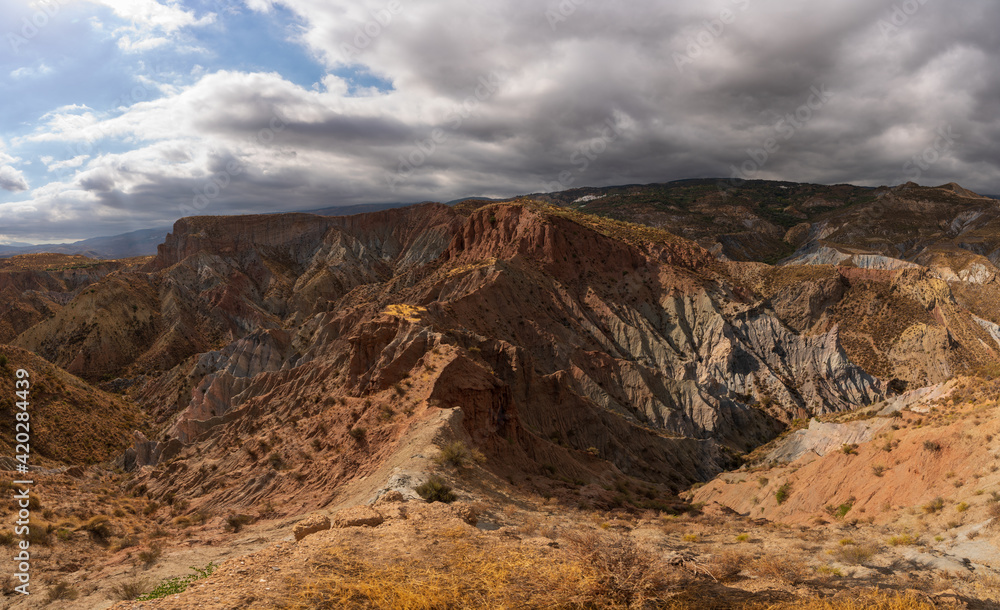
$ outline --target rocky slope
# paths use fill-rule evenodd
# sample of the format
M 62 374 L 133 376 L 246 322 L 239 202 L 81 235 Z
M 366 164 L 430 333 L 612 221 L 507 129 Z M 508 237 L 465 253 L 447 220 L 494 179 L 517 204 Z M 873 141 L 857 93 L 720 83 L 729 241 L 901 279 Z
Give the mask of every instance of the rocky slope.
M 0 467 L 11 471 L 16 464 L 12 459 L 15 454 L 14 432 L 18 414 L 28 412 L 29 456 L 31 469 L 82 466 L 118 458 L 133 442 L 133 431 L 147 428 L 145 418 L 136 404 L 130 400 L 100 390 L 31 353 L 15 347 L 0 345 L 0 377 L 5 391 L 0 400 L 0 427 L 6 431 L 0 438 Z M 24 402 L 14 392 L 18 368 L 28 372 L 28 405 L 26 409 L 17 409 L 16 402 Z
M 831 421 L 790 437 L 767 460 L 800 460 L 817 455 L 788 488 L 816 487 L 836 503 L 853 470 L 836 460 L 843 445 L 858 444 L 860 454 L 895 422 L 887 416 L 829 429 L 837 417 L 925 398 L 960 374 L 975 384 L 992 374 L 1000 349 L 997 279 L 965 265 L 943 245 L 955 231 L 944 220 L 955 199 L 972 210 L 992 204 L 958 189 L 867 189 L 750 183 L 742 188 L 699 198 L 696 183 L 661 190 L 680 211 L 666 219 L 655 200 L 638 205 L 628 198 L 653 196 L 637 187 L 557 206 L 534 200 L 420 205 L 346 217 L 299 214 L 181 219 L 151 260 L 109 264 L 74 282 L 53 268 L 24 270 L 8 285 L 12 296 L 27 300 L 44 285 L 56 306 L 37 310 L 11 344 L 134 401 L 151 420 L 122 452 L 121 417 L 106 431 L 117 451 L 115 484 L 130 496 L 119 507 L 146 537 L 163 527 L 219 529 L 245 513 L 265 519 L 366 502 L 394 493 L 415 500 L 415 488 L 442 467 L 434 458 L 455 441 L 484 455 L 476 479 L 452 472 L 447 482 L 468 499 L 491 494 L 501 505 L 531 492 L 580 509 L 678 510 L 677 493 L 739 464 L 745 455 L 815 416 Z M 719 502 L 753 518 L 814 519 L 817 506 L 783 502 L 761 516 L 748 480 L 732 485 L 730 472 L 698 491 L 697 500 Z M 875 203 L 911 206 L 919 194 L 932 201 L 912 227 L 857 230 Z M 989 250 L 988 212 L 974 218 L 961 209 L 968 226 Z M 649 226 L 571 210 L 600 203 L 619 216 L 648 221 Z M 817 482 L 828 469 L 839 476 L 843 486 Z M 972 461 L 978 445 L 968 443 L 956 460 Z M 902 497 L 903 479 L 878 492 Z M 723 213 L 717 224 L 704 218 L 712 209 Z M 757 262 L 782 255 L 782 265 Z

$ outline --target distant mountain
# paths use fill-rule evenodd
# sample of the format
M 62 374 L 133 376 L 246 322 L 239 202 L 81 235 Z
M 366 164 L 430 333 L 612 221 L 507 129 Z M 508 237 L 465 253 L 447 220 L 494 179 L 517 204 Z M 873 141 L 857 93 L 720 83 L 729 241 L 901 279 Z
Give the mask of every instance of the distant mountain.
M 403 203 L 398 202 L 394 203 L 364 204 L 342 206 L 333 206 L 324 208 L 309 210 L 303 210 L 299 212 L 324 216 L 344 216 L 374 212 L 414 205 L 414 203 Z
M 169 227 L 148 228 L 114 236 L 97 237 L 70 243 L 21 246 L 0 246 L 0 259 L 23 254 L 51 253 L 64 254 L 78 254 L 100 259 L 116 259 L 140 256 L 155 255 L 158 246 L 170 231 Z

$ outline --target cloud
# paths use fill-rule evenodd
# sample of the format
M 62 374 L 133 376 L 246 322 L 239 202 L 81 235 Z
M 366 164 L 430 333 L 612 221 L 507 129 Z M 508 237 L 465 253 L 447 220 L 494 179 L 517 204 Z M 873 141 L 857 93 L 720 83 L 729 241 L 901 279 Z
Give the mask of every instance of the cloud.
M 213 12 L 197 17 L 194 11 L 186 10 L 177 2 L 168 0 L 165 4 L 154 0 L 87 0 L 92 3 L 105 6 L 111 9 L 116 16 L 123 20 L 131 22 L 135 27 L 145 30 L 158 30 L 168 33 L 172 33 L 184 27 L 201 26 L 215 22 L 216 16 Z
M 44 63 L 40 63 L 37 67 L 23 67 L 13 70 L 10 74 L 11 78 L 18 79 L 35 77 L 36 76 L 44 76 L 52 73 L 53 69 Z
M 169 45 L 173 42 L 172 36 L 184 28 L 201 27 L 214 23 L 218 16 L 214 13 L 207 13 L 199 17 L 194 11 L 186 9 L 175 0 L 168 0 L 164 3 L 154 0 L 85 0 L 90 3 L 107 7 L 120 19 L 131 25 L 115 28 L 112 32 L 120 49 L 127 53 L 141 53 Z M 106 25 L 95 19 L 94 26 L 103 30 Z
M 0 222 L 27 232 L 74 230 L 103 223 L 105 235 L 118 223 L 162 223 L 183 214 L 281 211 L 366 202 L 440 200 L 476 195 L 509 195 L 576 186 L 660 181 L 689 177 L 729 177 L 735 170 L 753 178 L 877 185 L 908 179 L 916 171 L 920 183 L 957 181 L 979 191 L 1000 192 L 1000 73 L 991 68 L 1000 46 L 991 25 L 1000 21 L 1000 4 L 969 0 L 961 12 L 932 1 L 901 17 L 891 0 L 798 4 L 775 0 L 730 0 L 622 3 L 498 0 L 485 7 L 455 0 L 421 4 L 407 0 L 244 0 L 245 9 L 270 22 L 291 14 L 295 19 L 279 36 L 291 36 L 329 73 L 313 86 L 298 75 L 247 68 L 220 70 L 211 57 L 187 58 L 189 80 L 164 86 L 148 83 L 158 94 L 115 104 L 115 108 L 65 107 L 44 114 L 36 129 L 13 140 L 18 147 L 87 144 L 45 162 L 69 171 L 32 191 L 30 202 L 0 207 Z M 176 33 L 228 19 L 229 10 L 200 14 L 177 3 L 88 0 L 108 6 L 130 25 L 113 31 L 122 49 L 177 54 Z M 954 135 L 949 146 L 936 149 L 942 129 Z
M 60 171 L 58 170 L 80 167 L 86 160 L 90 158 L 90 155 L 79 155 L 70 159 L 54 163 L 52 163 L 53 159 L 50 157 L 44 157 L 41 159 L 47 166 L 48 172 Z
M 8 165 L 0 166 L 0 189 L 15 192 L 20 192 L 28 190 L 29 186 L 22 172 Z

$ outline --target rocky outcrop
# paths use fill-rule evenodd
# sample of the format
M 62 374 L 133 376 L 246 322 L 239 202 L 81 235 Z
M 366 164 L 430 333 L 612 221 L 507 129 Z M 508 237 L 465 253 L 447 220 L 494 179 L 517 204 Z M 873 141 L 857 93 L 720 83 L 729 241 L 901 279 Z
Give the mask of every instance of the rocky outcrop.
M 296 524 L 293 529 L 293 535 L 296 541 L 300 541 L 304 538 L 310 535 L 318 532 L 327 530 L 331 528 L 331 522 L 328 516 L 322 515 L 312 515 Z

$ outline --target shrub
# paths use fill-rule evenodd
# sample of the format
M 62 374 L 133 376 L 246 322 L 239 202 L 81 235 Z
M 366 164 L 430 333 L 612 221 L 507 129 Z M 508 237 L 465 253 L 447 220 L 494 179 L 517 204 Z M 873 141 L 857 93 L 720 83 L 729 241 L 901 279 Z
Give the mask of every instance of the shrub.
M 708 568 L 711 575 L 719 581 L 724 582 L 736 580 L 739 575 L 750 563 L 751 557 L 745 553 L 733 551 L 724 551 L 713 558 Z
M 922 509 L 925 513 L 932 514 L 938 512 L 943 509 L 944 505 L 944 501 L 942 497 L 938 497 L 928 503 L 923 505 Z
M 837 547 L 834 552 L 834 556 L 839 562 L 852 565 L 865 565 L 878 551 L 878 545 L 871 543 L 866 544 L 854 544 Z
M 923 449 L 933 452 L 939 452 L 943 447 L 936 441 L 927 440 L 923 442 Z
M 61 580 L 54 583 L 47 591 L 47 599 L 50 603 L 59 600 L 75 600 L 79 597 L 79 593 L 74 587 Z
M 807 565 L 800 560 L 783 556 L 766 555 L 752 561 L 749 566 L 749 570 L 758 577 L 775 579 L 790 584 L 796 584 L 802 581 L 808 573 Z
M 162 582 L 151 592 L 135 598 L 138 601 L 147 601 L 164 597 L 184 592 L 191 583 L 201 579 L 206 578 L 212 574 L 217 566 L 212 561 L 204 568 L 199 568 L 192 566 L 190 568 L 194 573 L 186 576 L 170 578 Z
M 50 535 L 55 528 L 53 524 L 31 518 L 29 526 L 29 530 L 26 536 L 26 540 L 33 545 L 47 546 L 51 544 Z
M 882 477 L 887 468 L 885 465 L 878 464 L 880 465 L 873 465 L 872 468 L 873 474 L 877 477 Z
M 643 608 L 658 597 L 656 593 L 663 588 L 666 577 L 663 567 L 652 553 L 640 546 L 630 536 L 618 534 L 614 535 L 593 532 L 570 537 L 571 550 L 592 575 L 591 595 L 600 599 L 606 599 L 618 607 L 629 608 Z
M 459 469 L 466 468 L 474 463 L 479 464 L 485 463 L 486 459 L 482 453 L 476 449 L 471 449 L 464 443 L 460 441 L 454 441 L 441 448 L 439 454 L 433 459 L 437 464 L 441 466 L 449 465 Z
M 231 532 L 236 533 L 242 530 L 244 526 L 254 521 L 253 517 L 249 515 L 238 513 L 231 513 L 226 518 L 226 529 Z
M 138 553 L 138 558 L 142 564 L 146 567 L 152 566 L 159 558 L 162 554 L 162 546 L 158 543 L 155 542 L 150 544 L 149 548 L 143 550 Z
M 961 502 L 956 506 L 956 510 L 959 512 L 964 512 L 969 509 L 969 504 L 965 502 Z
M 275 470 L 281 470 L 284 466 L 284 460 L 281 455 L 277 452 L 272 452 L 267 459 L 268 464 Z
M 918 540 L 917 538 L 909 534 L 903 534 L 890 537 L 889 544 L 893 546 L 912 545 L 917 544 Z
M 362 427 L 354 427 L 350 429 L 349 433 L 351 437 L 360 442 L 365 438 L 366 434 L 366 429 Z
M 109 588 L 112 598 L 118 601 L 130 601 L 135 600 L 149 591 L 150 585 L 148 579 L 136 577 L 119 582 Z
M 450 487 L 439 477 L 432 476 L 424 483 L 415 488 L 416 493 L 428 502 L 438 502 L 449 503 L 455 501 L 457 498 Z
M 852 509 L 855 498 L 851 497 L 850 499 L 838 506 L 828 505 L 825 509 L 829 515 L 835 518 L 840 519 L 844 518 L 848 512 Z
M 739 542 L 747 542 L 751 539 L 750 538 L 749 534 L 743 533 L 736 536 L 736 541 Z
M 81 527 L 90 534 L 95 541 L 102 542 L 107 542 L 112 535 L 113 529 L 109 518 L 104 515 L 99 515 L 92 518 Z
M 846 455 L 852 455 L 857 454 L 858 445 L 854 444 L 843 444 L 841 450 Z
M 779 505 L 784 503 L 788 498 L 790 494 L 791 487 L 790 483 L 786 482 L 779 487 L 776 492 L 775 495 L 776 500 Z

